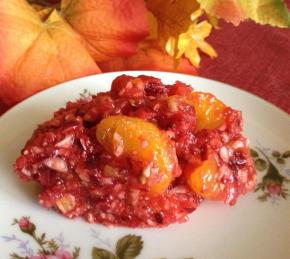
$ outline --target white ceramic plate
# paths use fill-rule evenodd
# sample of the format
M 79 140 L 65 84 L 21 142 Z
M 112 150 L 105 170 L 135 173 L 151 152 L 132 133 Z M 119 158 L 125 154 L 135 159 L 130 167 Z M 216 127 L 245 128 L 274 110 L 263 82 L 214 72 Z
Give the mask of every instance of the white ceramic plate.
M 65 105 L 67 101 L 76 99 L 86 89 L 93 93 L 109 90 L 111 81 L 124 72 L 103 74 L 87 77 L 62 84 L 35 95 L 16 106 L 0 118 L 0 258 L 6 259 L 13 253 L 20 255 L 10 258 L 48 259 L 57 258 L 68 259 L 73 258 L 72 253 L 75 247 L 80 247 L 80 254 L 78 258 L 113 259 L 113 256 L 109 257 L 109 252 L 116 254 L 116 243 L 120 239 L 118 251 L 123 250 L 129 252 L 140 250 L 138 258 L 149 259 L 180 259 L 184 258 L 207 259 L 245 258 L 256 259 L 290 259 L 290 197 L 285 196 L 290 187 L 287 181 L 290 177 L 289 162 L 286 151 L 290 149 L 290 121 L 289 116 L 270 104 L 250 94 L 224 84 L 202 78 L 170 73 L 141 71 L 125 73 L 132 75 L 145 74 L 159 77 L 166 83 L 172 83 L 177 80 L 190 84 L 196 89 L 213 93 L 228 105 L 243 111 L 245 134 L 250 138 L 252 147 L 257 151 L 255 159 L 260 169 L 267 168 L 257 172 L 260 189 L 241 198 L 233 208 L 218 202 L 204 202 L 190 217 L 189 223 L 175 224 L 163 229 L 148 229 L 110 228 L 95 224 L 91 225 L 80 219 L 69 220 L 54 212 L 46 210 L 37 204 L 37 190 L 34 185 L 21 183 L 13 172 L 12 166 L 21 149 L 37 125 L 51 117 L 52 112 Z M 34 257 L 39 249 L 48 251 L 57 250 L 54 256 Z M 44 240 L 51 242 L 40 245 L 32 236 L 40 238 L 42 232 L 46 234 Z M 92 257 L 92 247 L 97 247 L 105 250 L 95 250 L 95 257 Z M 129 234 L 135 235 L 140 237 L 122 238 Z M 12 225 L 13 219 L 18 219 L 18 223 Z M 143 249 L 139 246 L 141 238 L 143 242 Z M 31 217 L 28 222 L 23 216 Z M 119 259 L 136 258 L 132 256 Z M 277 151 L 272 156 L 272 151 Z

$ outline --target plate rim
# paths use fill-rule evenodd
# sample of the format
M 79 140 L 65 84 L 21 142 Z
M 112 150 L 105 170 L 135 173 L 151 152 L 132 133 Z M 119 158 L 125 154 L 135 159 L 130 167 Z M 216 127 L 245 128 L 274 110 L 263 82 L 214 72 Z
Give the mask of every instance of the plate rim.
M 187 81 L 191 78 L 199 78 L 206 83 L 207 82 L 211 82 L 212 86 L 216 84 L 217 89 L 220 86 L 225 86 L 233 91 L 232 93 L 240 94 L 239 90 L 243 93 L 245 98 L 252 98 L 249 100 L 257 101 L 257 105 L 264 107 L 269 107 L 267 104 L 269 104 L 273 114 L 277 114 L 279 110 L 282 111 L 279 116 L 283 121 L 286 120 L 287 126 L 290 121 L 286 119 L 290 116 L 282 110 L 277 107 L 257 96 L 244 90 L 235 87 L 225 83 L 205 78 L 199 76 L 195 76 L 184 74 L 167 72 L 151 71 L 119 71 L 117 72 L 113 72 L 94 75 L 83 77 L 65 82 L 43 90 L 35 94 L 19 103 L 9 110 L 4 114 L 0 118 L 0 126 L 1 124 L 1 118 L 5 117 L 3 118 L 6 120 L 2 120 L 2 124 L 5 121 L 11 120 L 11 118 L 14 118 L 13 114 L 21 111 L 22 105 L 26 105 L 28 103 L 34 98 L 37 100 L 38 97 L 42 95 L 46 96 L 49 92 L 54 90 L 58 91 L 62 91 L 63 87 L 69 87 L 72 82 L 76 82 L 90 78 L 91 81 L 95 77 L 105 75 L 110 78 L 118 75 L 126 73 L 135 74 L 140 74 L 142 73 L 150 75 L 155 74 L 152 76 L 159 74 L 161 79 L 166 77 L 166 75 L 171 75 L 172 78 L 174 75 L 178 75 L 180 77 L 184 77 Z M 127 233 L 132 232 L 139 234 L 140 228 L 135 229 L 131 228 L 126 230 Z M 84 247 L 83 243 L 78 243 L 83 247 L 82 250 L 86 252 L 91 248 Z M 140 255 L 140 258 L 147 258 L 148 253 L 146 249 L 146 253 Z M 50 232 L 49 228 L 42 230 L 48 233 Z M 77 87 L 74 86 L 72 92 L 74 92 Z M 122 231 L 117 230 L 118 234 L 123 233 Z M 81 91 L 84 88 L 81 84 L 80 87 Z M 204 253 L 200 249 L 197 253 Z M 101 92 L 101 89 L 97 89 L 97 92 Z M 230 256 L 236 256 L 233 252 Z M 54 102 L 53 98 L 50 102 Z M 272 105 L 276 109 L 272 109 Z M 159 231 L 155 227 L 154 230 Z M 140 235 L 144 238 L 144 234 Z M 67 231 L 62 231 L 67 234 Z M 111 234 L 110 236 L 111 240 L 112 238 Z M 106 83 L 104 81 L 104 86 Z M 236 224 L 238 225 L 238 220 Z M 194 87 L 194 84 L 191 85 Z M 285 116 L 281 114 L 287 115 Z M 99 231 L 104 233 L 103 231 Z M 287 250 L 283 251 L 283 253 Z M 58 88 L 59 90 L 55 89 Z M 0 255 L 1 258 L 1 252 Z M 80 256 L 85 254 L 85 253 Z

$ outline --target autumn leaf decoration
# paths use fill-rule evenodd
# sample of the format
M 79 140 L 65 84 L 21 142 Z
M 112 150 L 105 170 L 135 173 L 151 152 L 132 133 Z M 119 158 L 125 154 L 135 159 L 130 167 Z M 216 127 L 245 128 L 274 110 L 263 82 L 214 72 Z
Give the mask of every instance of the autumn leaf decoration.
M 4 103 L 9 107 L 36 92 L 64 81 L 96 73 L 121 70 L 151 70 L 172 71 L 195 74 L 200 62 L 200 51 L 212 57 L 216 57 L 217 53 L 206 41 L 213 29 L 218 27 L 218 19 L 221 18 L 236 25 L 245 20 L 250 19 L 260 24 L 266 24 L 284 28 L 290 26 L 290 14 L 283 0 L 253 0 L 249 1 L 235 0 L 86 0 L 0 0 L 0 102 Z
M 148 35 L 148 24 L 144 0 L 125 1 L 89 0 L 63 0 L 59 3 L 50 3 L 46 1 L 34 1 L 18 0 L 0 0 L 0 52 L 1 56 L 0 65 L 0 100 L 8 105 L 12 105 L 30 95 L 38 91 L 61 82 L 87 75 L 101 73 L 97 63 L 118 57 L 131 55 L 136 52 L 138 43 Z
M 216 53 L 212 47 L 207 43 L 205 42 L 205 38 L 209 35 L 212 29 L 212 25 L 206 20 L 199 22 L 199 19 L 203 13 L 199 5 L 196 1 L 182 0 L 177 1 L 155 0 L 147 0 L 147 6 L 150 11 L 149 16 L 151 23 L 154 27 L 155 23 L 158 29 L 151 26 L 150 30 L 151 34 L 165 50 L 170 56 L 174 57 L 177 62 L 176 64 L 184 57 L 188 59 L 193 66 L 198 67 L 200 62 L 200 57 L 197 49 L 199 49 L 210 56 L 215 58 Z
M 208 13 L 218 18 L 222 18 L 229 22 L 231 22 L 236 25 L 245 20 L 250 19 L 258 23 L 263 25 L 267 24 L 283 28 L 286 28 L 290 26 L 290 14 L 285 3 L 281 0 L 216 0 L 197 0 L 200 4 L 201 8 L 203 9 Z

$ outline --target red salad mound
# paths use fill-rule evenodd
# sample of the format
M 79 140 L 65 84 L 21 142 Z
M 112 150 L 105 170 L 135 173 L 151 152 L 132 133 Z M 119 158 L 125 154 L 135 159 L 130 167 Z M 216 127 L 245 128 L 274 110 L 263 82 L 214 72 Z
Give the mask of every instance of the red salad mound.
M 80 216 L 92 223 L 138 227 L 148 227 L 165 226 L 172 223 L 186 221 L 188 214 L 194 211 L 203 199 L 220 200 L 234 206 L 238 196 L 252 190 L 255 184 L 255 170 L 250 156 L 247 139 L 242 136 L 242 120 L 241 113 L 227 106 L 211 94 L 193 91 L 191 87 L 179 82 L 172 85 L 164 85 L 159 79 L 145 76 L 134 77 L 123 75 L 114 80 L 110 91 L 69 103 L 54 114 L 53 118 L 38 127 L 26 144 L 15 164 L 15 170 L 21 179 L 38 182 L 43 188 L 39 196 L 39 203 L 46 208 L 53 208 L 68 218 Z

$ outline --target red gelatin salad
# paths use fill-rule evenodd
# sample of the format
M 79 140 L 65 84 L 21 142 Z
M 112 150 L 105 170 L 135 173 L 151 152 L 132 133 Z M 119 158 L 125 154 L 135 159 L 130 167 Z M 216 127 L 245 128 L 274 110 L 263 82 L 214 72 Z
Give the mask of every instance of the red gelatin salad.
M 133 77 L 124 75 L 114 79 L 110 91 L 67 103 L 66 107 L 54 113 L 53 118 L 38 127 L 26 144 L 15 164 L 15 170 L 22 180 L 38 182 L 42 188 L 39 198 L 39 203 L 46 208 L 53 208 L 65 216 L 71 218 L 80 216 L 92 223 L 99 223 L 107 225 L 119 225 L 133 227 L 161 227 L 176 222 L 184 222 L 204 199 L 219 200 L 234 206 L 239 195 L 247 193 L 254 188 L 256 175 L 248 146 L 248 141 L 242 134 L 242 120 L 241 113 L 227 106 L 211 94 L 193 91 L 191 87 L 180 82 L 170 85 L 166 85 L 156 78 L 145 76 Z

